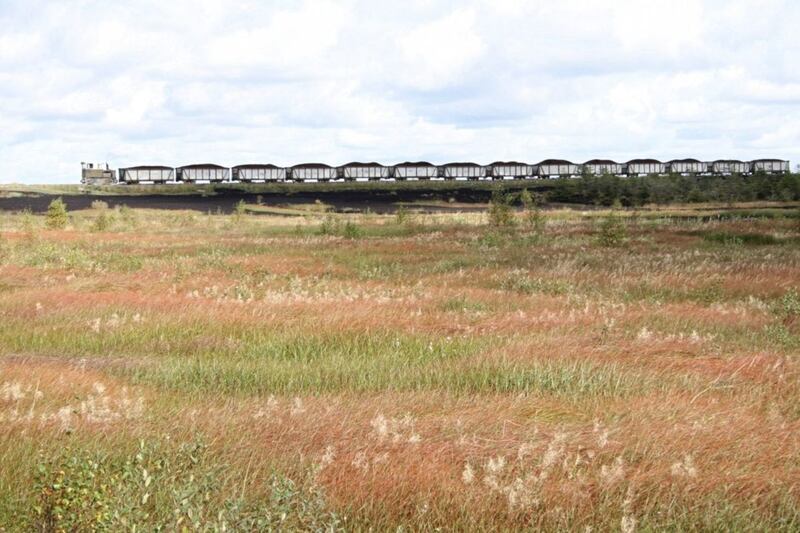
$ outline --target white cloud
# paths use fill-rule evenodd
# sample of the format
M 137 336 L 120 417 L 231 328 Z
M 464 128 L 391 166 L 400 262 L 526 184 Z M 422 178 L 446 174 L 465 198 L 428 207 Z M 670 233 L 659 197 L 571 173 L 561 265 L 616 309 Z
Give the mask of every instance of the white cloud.
M 23 64 L 28 61 L 32 60 L 41 49 L 41 40 L 39 34 L 20 32 L 10 32 L 5 34 L 0 35 L 0 64 L 6 65 Z
M 344 7 L 331 2 L 317 1 L 308 1 L 297 9 L 282 9 L 264 17 L 264 23 L 259 24 L 259 20 L 251 21 L 245 17 L 243 27 L 211 36 L 207 53 L 210 65 L 223 68 L 236 67 L 271 67 L 288 69 L 292 71 L 302 70 L 310 63 L 316 67 L 321 67 L 322 60 L 326 54 L 337 42 L 348 14 Z
M 126 76 L 120 76 L 108 84 L 111 94 L 112 105 L 106 108 L 104 116 L 106 128 L 128 128 L 139 129 L 148 118 L 157 113 L 165 102 L 165 82 L 152 81 Z
M 700 0 L 652 0 L 645 2 L 634 0 L 615 3 L 612 27 L 614 38 L 619 41 L 627 52 L 662 54 L 673 58 L 685 50 L 702 45 L 703 29 L 708 23 L 708 19 L 714 16 L 714 12 L 706 12 Z
M 787 0 L 520 1 L 500 0 L 373 2 L 366 0 L 290 0 L 282 2 L 195 0 L 133 0 L 124 3 L 95 0 L 6 0 L 0 4 L 0 181 L 76 181 L 80 160 L 107 160 L 117 166 L 150 162 L 173 164 L 212 160 L 222 163 L 375 160 L 390 162 L 409 159 L 472 160 L 612 157 L 787 157 L 800 162 L 800 71 L 797 67 L 800 4 Z
M 459 9 L 437 20 L 413 26 L 396 37 L 397 45 L 402 51 L 404 61 L 401 69 L 394 78 L 396 84 L 425 89 L 436 89 L 455 84 L 475 83 L 479 81 L 469 76 L 477 73 L 467 72 L 484 50 L 480 30 L 476 26 L 476 14 L 474 9 Z

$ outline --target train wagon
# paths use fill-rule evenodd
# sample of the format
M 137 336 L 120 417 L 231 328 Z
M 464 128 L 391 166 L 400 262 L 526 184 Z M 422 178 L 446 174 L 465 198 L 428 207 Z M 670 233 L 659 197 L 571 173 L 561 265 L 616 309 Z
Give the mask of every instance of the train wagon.
M 165 183 L 175 181 L 175 171 L 172 167 L 156 165 L 141 165 L 132 167 L 122 168 L 119 169 L 119 176 L 120 182 L 132 184 L 145 182 L 158 183 Z
M 348 180 L 363 179 L 376 180 L 389 178 L 391 173 L 391 168 L 374 162 L 367 163 L 357 162 L 352 162 L 339 167 L 339 176 L 344 179 Z
M 436 177 L 438 174 L 438 168 L 431 163 L 422 161 L 423 162 L 406 162 L 394 165 L 393 167 L 393 177 L 398 180 L 413 179 L 430 179 Z
M 582 165 L 583 169 L 583 172 L 593 175 L 600 175 L 607 174 L 618 175 L 623 173 L 623 165 L 612 160 L 597 159 L 593 159 L 586 162 Z
M 665 174 L 667 171 L 667 164 L 666 164 L 654 159 L 634 159 L 626 162 L 626 172 L 628 175 L 657 174 Z
M 787 161 L 776 159 L 759 159 L 751 161 L 751 168 L 752 172 L 781 173 L 790 172 L 789 161 Z
M 709 175 L 722 176 L 758 172 L 779 175 L 791 172 L 790 161 L 770 158 L 747 161 L 722 159 L 708 162 L 686 157 L 663 163 L 655 159 L 633 159 L 624 164 L 605 159 L 593 159 L 580 164 L 560 159 L 547 159 L 534 165 L 515 161 L 498 161 L 486 166 L 470 162 L 456 162 L 437 166 L 426 161 L 406 162 L 388 166 L 375 162 L 353 162 L 337 167 L 319 163 L 298 164 L 287 168 L 269 164 L 245 164 L 229 168 L 214 164 L 194 164 L 176 168 L 156 165 L 133 166 L 119 169 L 120 183 L 219 182 L 233 181 L 238 182 L 327 181 L 365 179 L 378 181 L 389 179 L 401 180 L 450 179 L 471 179 L 544 178 L 607 174 L 617 176 L 664 175 L 668 172 L 683 175 Z M 106 164 L 98 165 L 82 163 L 82 184 L 108 184 L 116 182 L 117 173 Z
M 208 163 L 196 164 L 182 166 L 176 169 L 176 173 L 177 181 L 188 182 L 190 183 L 199 181 L 218 182 L 228 181 L 230 173 L 229 168 L 214 164 Z
M 328 165 L 319 163 L 306 163 L 292 166 L 290 170 L 292 179 L 296 181 L 306 181 L 310 180 L 323 181 L 327 181 L 336 179 L 338 174 L 337 169 Z
M 519 179 L 520 178 L 531 177 L 535 175 L 535 169 L 533 165 L 514 161 L 508 162 L 503 162 L 500 161 L 492 163 L 489 167 L 491 176 L 496 179 L 511 178 Z
M 285 181 L 287 177 L 287 172 L 285 168 L 270 164 L 245 164 L 232 167 L 231 172 L 232 180 L 246 183 L 258 181 L 264 182 L 281 181 Z
M 566 160 L 552 159 L 547 159 L 537 164 L 538 170 L 538 176 L 543 177 L 568 176 L 575 176 L 581 173 L 581 166 Z
M 751 172 L 751 163 L 738 160 L 715 160 L 711 165 L 712 172 L 715 174 L 727 175 L 732 174 L 745 174 Z
M 709 168 L 709 164 L 696 159 L 688 158 L 686 159 L 677 159 L 669 161 L 668 165 L 669 167 L 669 172 L 677 174 L 703 174 L 708 172 Z
M 448 179 L 456 179 L 460 178 L 473 179 L 478 179 L 486 177 L 487 167 L 479 165 L 475 163 L 467 162 L 456 162 L 445 164 L 439 167 L 439 176 Z

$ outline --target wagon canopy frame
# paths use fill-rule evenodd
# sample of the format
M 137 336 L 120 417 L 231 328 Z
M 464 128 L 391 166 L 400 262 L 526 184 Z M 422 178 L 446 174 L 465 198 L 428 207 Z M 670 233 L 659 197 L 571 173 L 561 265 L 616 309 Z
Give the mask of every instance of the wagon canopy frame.
M 175 180 L 175 168 L 162 165 L 138 165 L 119 169 L 119 178 L 121 182 L 128 183 L 136 183 L 149 181 L 154 183 L 159 182 L 169 182 Z
M 350 162 L 338 168 L 340 177 L 347 180 L 364 179 L 374 180 L 381 179 L 385 179 L 391 177 L 391 167 L 385 166 L 376 162 Z
M 287 172 L 286 168 L 272 164 L 242 164 L 231 167 L 231 172 L 232 180 L 245 182 L 260 181 L 268 182 L 269 181 L 285 181 L 287 176 Z
M 200 181 L 219 182 L 228 181 L 230 176 L 230 168 L 212 163 L 201 163 L 197 164 L 191 164 L 177 167 L 176 172 L 177 181 L 192 182 Z

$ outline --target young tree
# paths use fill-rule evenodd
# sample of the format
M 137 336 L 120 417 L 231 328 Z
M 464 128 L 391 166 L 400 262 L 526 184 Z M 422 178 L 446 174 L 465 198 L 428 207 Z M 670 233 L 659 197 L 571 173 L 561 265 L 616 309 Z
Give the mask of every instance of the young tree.
M 544 229 L 545 221 L 543 216 L 539 207 L 540 202 L 538 197 L 533 195 L 525 187 L 520 194 L 520 200 L 525 210 L 525 218 L 529 228 L 538 234 Z
M 612 210 L 603 220 L 600 224 L 598 237 L 598 241 L 600 245 L 608 247 L 613 247 L 621 245 L 626 238 L 627 234 L 625 224 L 616 211 Z
M 497 188 L 493 191 L 489 209 L 489 221 L 491 225 L 498 227 L 504 227 L 508 228 L 514 226 L 516 221 L 514 217 L 512 206 L 513 196 L 504 192 L 503 188 Z
M 241 218 L 243 216 L 247 213 L 246 202 L 245 204 L 244 200 L 241 200 L 235 204 L 234 210 L 234 214 L 237 219 Z
M 46 216 L 46 224 L 48 228 L 55 229 L 61 229 L 65 228 L 68 222 L 68 214 L 66 205 L 60 197 L 53 200 L 49 205 Z

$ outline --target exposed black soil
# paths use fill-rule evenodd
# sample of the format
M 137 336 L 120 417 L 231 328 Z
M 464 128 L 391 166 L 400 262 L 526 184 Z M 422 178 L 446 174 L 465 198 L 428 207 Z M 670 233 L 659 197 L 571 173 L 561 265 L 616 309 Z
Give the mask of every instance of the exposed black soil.
M 403 190 L 387 190 L 339 191 L 333 189 L 328 191 L 288 193 L 266 192 L 257 194 L 234 191 L 219 190 L 213 195 L 192 194 L 178 195 L 84 195 L 30 194 L 0 198 L 0 211 L 21 211 L 27 209 L 35 213 L 45 212 L 53 198 L 61 197 L 69 210 L 89 209 L 93 201 L 104 201 L 111 207 L 123 205 L 133 208 L 144 208 L 182 210 L 188 209 L 203 212 L 231 213 L 240 200 L 253 205 L 260 200 L 263 205 L 290 207 L 294 205 L 311 204 L 317 201 L 330 205 L 335 212 L 356 212 L 393 213 L 404 203 L 417 203 L 408 207 L 414 211 L 437 212 L 482 210 L 490 199 L 491 191 L 478 189 L 428 190 L 423 189 Z

